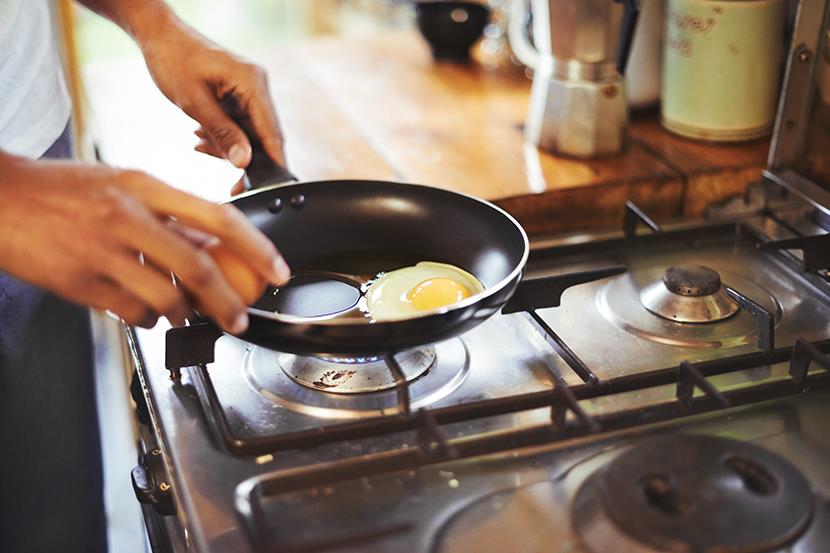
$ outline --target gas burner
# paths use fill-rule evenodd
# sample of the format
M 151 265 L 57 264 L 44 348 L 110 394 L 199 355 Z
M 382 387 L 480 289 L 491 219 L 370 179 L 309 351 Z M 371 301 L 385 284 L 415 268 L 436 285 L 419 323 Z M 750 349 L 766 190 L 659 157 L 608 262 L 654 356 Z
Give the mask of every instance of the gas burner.
M 380 356 L 362 356 L 348 357 L 283 355 L 279 359 L 279 364 L 283 371 L 294 381 L 309 388 L 339 394 L 360 394 L 390 389 L 395 387 L 395 380 L 384 358 Z M 426 372 L 434 363 L 436 356 L 434 348 L 427 347 L 397 354 L 395 358 L 407 381 L 412 381 Z
M 616 326 L 632 334 L 651 341 L 672 346 L 695 348 L 728 348 L 752 343 L 757 340 L 757 325 L 750 313 L 740 309 L 726 294 L 720 275 L 735 289 L 773 313 L 776 326 L 782 318 L 782 307 L 769 291 L 754 282 L 735 274 L 696 265 L 678 265 L 665 270 L 661 266 L 632 271 L 609 280 L 598 292 L 596 297 L 597 307 L 601 314 Z
M 399 408 L 394 379 L 383 358 L 373 357 L 352 358 L 296 356 L 254 346 L 247 351 L 243 365 L 246 379 L 257 392 L 270 401 L 296 412 L 323 418 L 364 418 L 397 413 Z M 464 382 L 469 369 L 469 353 L 463 341 L 457 338 L 425 348 L 398 353 L 395 358 L 408 381 L 412 410 L 431 404 L 450 394 Z
M 680 552 L 709 553 L 810 553 L 830 550 L 830 501 L 813 493 L 803 475 L 790 463 L 764 448 L 744 442 L 700 435 L 673 435 L 645 440 L 631 448 L 609 447 L 585 456 L 578 455 L 565 462 L 545 466 L 544 479 L 493 492 L 448 512 L 437 532 L 433 553 L 508 551 L 516 550 L 517 536 L 523 553 L 657 553 Z
M 771 451 L 745 442 L 707 436 L 674 435 L 654 439 L 630 449 L 587 479 L 580 488 L 572 504 L 571 518 L 574 529 L 587 548 L 594 553 L 616 551 L 621 553 L 669 551 L 720 552 L 758 552 L 778 549 L 798 538 L 806 529 L 813 513 L 815 500 L 808 482 L 798 469 Z
M 711 323 L 727 319 L 739 311 L 739 306 L 729 298 L 721 282 L 720 276 L 715 270 L 699 265 L 679 265 L 670 267 L 666 270 L 661 279 L 645 288 L 640 295 L 640 300 L 644 307 L 654 314 L 669 320 L 686 323 Z
M 524 553 L 586 553 L 579 545 L 569 525 L 569 500 L 579 484 L 614 457 L 617 447 L 599 452 L 579 454 L 560 464 L 539 463 L 539 471 L 531 478 L 542 478 L 538 481 L 516 482 L 517 486 L 498 490 L 457 506 L 443 517 L 430 553 L 478 553 L 484 551 L 520 551 Z M 610 548 L 607 553 L 618 553 L 618 548 Z

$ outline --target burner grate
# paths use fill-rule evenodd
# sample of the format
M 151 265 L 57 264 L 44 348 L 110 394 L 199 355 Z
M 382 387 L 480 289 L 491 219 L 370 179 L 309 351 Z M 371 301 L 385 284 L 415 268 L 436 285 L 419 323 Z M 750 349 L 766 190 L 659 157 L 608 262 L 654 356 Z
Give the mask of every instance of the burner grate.
M 311 430 L 241 439 L 233 435 L 206 367 L 200 366 L 194 375 L 205 394 L 209 410 L 213 416 L 218 432 L 229 451 L 239 455 L 260 455 L 286 449 L 318 446 L 333 442 L 415 430 L 439 444 L 439 452 L 456 451 L 459 456 L 488 453 L 598 431 L 605 431 L 633 426 L 645 420 L 654 421 L 800 393 L 806 386 L 815 387 L 830 384 L 830 339 L 812 343 L 800 339 L 793 347 L 777 348 L 770 353 L 758 352 L 693 364 L 684 364 L 685 369 L 673 367 L 610 379 L 593 384 L 567 386 L 558 374 L 550 373 L 557 384 L 553 392 L 536 392 L 510 397 L 483 400 L 430 409 L 429 416 L 405 413 L 343 423 Z M 465 441 L 464 446 L 438 438 L 433 425 L 442 425 L 542 408 L 551 408 L 551 427 L 515 430 Z M 677 402 L 657 405 L 650 410 L 634 409 L 592 418 L 579 405 L 580 401 L 672 384 L 678 385 Z M 783 362 L 791 362 L 791 380 L 758 384 L 749 388 L 725 393 L 716 391 L 706 379 L 715 376 Z M 426 451 L 414 447 L 415 460 L 452 458 L 456 455 L 436 456 L 431 445 Z M 825 369 L 825 373 L 806 376 L 805 361 L 811 361 Z M 401 468 L 410 468 L 410 464 L 387 466 L 384 462 L 366 474 Z M 688 391 L 690 382 L 704 391 L 704 397 L 695 397 Z M 569 410 L 573 412 L 579 422 L 576 426 L 567 423 L 564 414 Z M 386 453 L 384 459 L 407 458 L 405 451 Z
M 212 324 L 204 323 L 167 331 L 167 366 L 173 380 L 180 378 L 181 367 L 176 366 L 176 361 L 185 360 L 195 367 L 195 379 L 204 392 L 203 397 L 224 445 L 232 453 L 243 456 L 260 455 L 288 449 L 312 447 L 345 440 L 375 436 L 397 432 L 417 430 L 420 436 L 436 436 L 431 423 L 444 424 L 518 412 L 529 408 L 552 407 L 552 420 L 564 423 L 566 410 L 573 411 L 589 428 L 598 429 L 582 409 L 559 375 L 550 375 L 555 384 L 553 399 L 537 393 L 497 399 L 484 400 L 430 410 L 430 416 L 419 416 L 411 410 L 410 385 L 394 354 L 385 355 L 386 364 L 394 378 L 398 403 L 397 414 L 335 424 L 312 429 L 271 435 L 241 438 L 234 435 L 208 371 L 207 364 L 212 361 L 214 345 L 210 338 L 218 339 L 219 335 Z M 548 331 L 570 366 L 588 382 L 598 383 L 597 378 L 553 331 L 536 314 L 529 301 L 533 298 L 546 297 L 545 306 L 556 306 L 565 289 L 574 285 L 592 281 L 623 272 L 625 268 L 617 266 L 532 280 L 526 295 L 520 295 L 507 312 L 530 310 L 531 316 Z M 439 451 L 445 451 L 442 440 L 438 438 Z M 434 455 L 431 451 L 424 451 L 424 456 L 431 459 Z M 192 332 L 197 339 L 189 341 L 187 332 Z M 533 403 L 544 397 L 541 404 Z
M 749 297 L 731 287 L 726 287 L 726 292 L 728 296 L 751 315 L 756 323 L 758 331 L 758 348 L 764 352 L 769 353 L 774 349 L 775 341 L 774 328 L 775 322 L 773 313 Z
M 695 388 L 699 388 L 714 405 L 721 407 L 728 402 L 705 379 L 711 376 L 790 360 L 792 348 L 775 348 L 774 315 L 752 299 L 732 288 L 726 289 L 731 298 L 754 317 L 758 330 L 758 345 L 760 352 L 665 368 L 601 381 L 591 369 L 537 313 L 538 309 L 558 306 L 563 292 L 569 287 L 619 274 L 625 271 L 624 266 L 613 266 L 524 281 L 505 308 L 504 313 L 527 312 L 539 332 L 585 385 L 568 387 L 559 374 L 550 373 L 554 391 L 537 391 L 508 397 L 487 399 L 430 409 L 430 418 L 412 411 L 409 385 L 394 355 L 383 358 L 394 380 L 398 406 L 395 414 L 324 425 L 311 429 L 242 438 L 233 434 L 206 366 L 213 361 L 213 343 L 221 334 L 211 323 L 202 323 L 167 331 L 166 365 L 174 380 L 180 377 L 180 369 L 186 366 L 193 366 L 195 379 L 203 391 L 202 402 L 211 415 L 222 441 L 231 453 L 242 456 L 261 455 L 289 449 L 314 447 L 341 441 L 415 430 L 422 436 L 435 436 L 429 424 L 443 425 L 549 407 L 554 428 L 564 428 L 568 411 L 572 412 L 585 431 L 592 432 L 607 429 L 579 407 L 579 401 L 668 384 L 677 384 L 677 404 L 671 408 L 680 417 L 697 404 L 692 399 Z M 690 230 L 663 231 L 636 206 L 630 203 L 626 208 L 626 220 L 639 222 L 653 229 L 653 234 L 635 234 L 625 238 L 607 240 L 604 245 L 610 248 L 627 245 L 647 247 L 655 242 L 696 242 L 703 239 L 724 237 L 724 233 L 761 239 L 740 224 L 718 225 Z M 576 250 L 590 253 L 597 247 L 596 243 L 556 246 L 558 255 Z M 829 341 L 815 344 L 822 353 L 827 353 Z M 644 419 L 638 410 L 629 425 Z M 424 458 L 434 458 L 430 452 Z M 447 449 L 440 444 L 439 451 Z
M 558 375 L 552 374 L 560 384 L 556 390 L 431 409 L 431 418 L 415 417 L 400 419 L 391 431 L 422 430 L 429 419 L 442 426 L 474 417 L 483 417 L 548 407 L 553 410 L 551 424 L 524 427 L 495 434 L 446 441 L 447 451 L 454 449 L 459 458 L 474 456 L 580 436 L 596 431 L 610 431 L 636 426 L 646 420 L 651 423 L 741 405 L 799 394 L 805 389 L 830 386 L 830 339 L 812 343 L 800 339 L 793 347 L 778 348 L 770 354 L 759 352 L 694 364 L 683 364 L 686 368 L 673 367 L 606 380 L 595 385 L 585 384 L 567 386 Z M 269 494 L 300 489 L 309 484 L 320 485 L 396 470 L 408 469 L 448 459 L 424 454 L 420 447 L 410 447 L 354 459 L 346 459 L 290 471 L 284 474 L 267 476 Z M 705 392 L 701 397 L 680 392 L 675 400 L 643 408 L 622 410 L 598 416 L 590 416 L 581 409 L 578 402 L 664 385 L 677 385 L 679 389 L 685 388 L 689 378 Z M 806 376 L 800 381 L 795 376 L 785 380 L 755 384 L 747 388 L 719 392 L 707 381 L 710 377 L 778 363 L 790 362 L 790 373 L 799 375 L 805 356 L 824 370 Z M 565 408 L 576 413 L 576 421 L 566 422 L 559 415 Z M 380 424 L 390 417 L 372 420 Z M 357 425 L 346 424 L 350 429 L 354 431 Z
M 639 207 L 633 201 L 627 201 L 624 208 L 623 231 L 624 235 L 628 238 L 635 237 L 638 226 L 642 225 L 648 228 L 654 233 L 658 234 L 662 232 L 661 227 Z
M 559 276 L 523 281 L 520 287 L 514 295 L 502 309 L 502 314 L 510 314 L 518 312 L 526 312 L 540 329 L 542 334 L 569 366 L 584 382 L 593 383 L 598 382 L 598 378 L 576 354 L 538 314 L 537 310 L 544 308 L 556 307 L 560 306 L 562 293 L 571 286 L 595 281 L 625 272 L 626 268 L 622 265 L 568 274 Z
M 452 408 L 434 409 L 408 421 L 417 424 L 420 432 L 438 431 L 433 438 L 443 444 L 439 449 L 432 440 L 419 440 L 418 446 L 262 475 L 250 479 L 237 486 L 236 504 L 253 539 L 259 544 L 267 544 L 271 541 L 261 533 L 270 527 L 264 517 L 254 514 L 261 511 L 259 502 L 311 487 L 325 486 L 396 471 L 409 470 L 453 459 L 466 458 L 579 437 L 598 430 L 611 431 L 634 427 L 644 422 L 655 423 L 720 409 L 726 406 L 738 406 L 800 393 L 805 388 L 830 387 L 830 339 L 813 344 L 800 339 L 792 348 L 777 348 L 770 354 L 759 352 L 731 358 L 685 366 L 684 370 L 673 368 L 609 380 L 595 385 L 583 384 L 569 387 L 563 383 L 553 394 L 549 392 L 539 397 L 513 398 L 513 403 L 520 403 L 524 409 L 550 406 L 552 410 L 552 424 L 530 426 L 501 433 L 449 440 L 444 439 L 438 426 L 453 419 Z M 642 409 L 630 409 L 595 417 L 579 415 L 578 401 L 674 382 L 680 389 L 683 378 L 690 378 L 705 391 L 705 395 L 696 397 L 690 394 L 674 401 Z M 790 361 L 790 372 L 799 376 L 805 364 L 814 363 L 826 370 L 806 376 L 799 382 L 796 377 L 778 382 L 770 382 L 728 392 L 719 392 L 710 387 L 706 377 L 742 370 L 746 368 Z M 474 406 L 463 407 L 465 411 L 492 412 L 498 400 L 491 400 Z M 577 413 L 576 421 L 569 423 L 561 415 L 566 408 Z M 314 551 L 327 551 L 325 543 L 318 546 Z M 412 531 L 401 527 L 397 533 Z M 364 531 L 374 534 L 371 528 Z
M 802 270 L 805 272 L 814 272 L 830 269 L 830 233 L 811 236 L 805 236 L 789 239 L 767 242 L 759 245 L 760 249 L 777 251 L 794 250 L 801 250 L 803 254 L 802 262 Z
M 694 365 L 684 361 L 678 367 L 678 376 L 675 396 L 684 407 L 689 408 L 692 406 L 695 387 L 699 389 L 706 394 L 705 395 L 714 400 L 722 407 L 729 407 L 729 400 L 719 391 L 696 369 Z

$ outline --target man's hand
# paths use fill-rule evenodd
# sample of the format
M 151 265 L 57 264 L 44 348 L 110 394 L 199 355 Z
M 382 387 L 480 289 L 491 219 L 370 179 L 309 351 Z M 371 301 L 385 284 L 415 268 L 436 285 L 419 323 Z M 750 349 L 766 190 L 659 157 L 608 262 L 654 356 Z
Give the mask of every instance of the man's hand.
M 270 98 L 266 76 L 262 69 L 225 51 L 183 23 L 162 0 L 79 0 L 91 9 L 111 19 L 133 37 L 142 50 L 148 68 L 159 89 L 174 103 L 201 125 L 196 134 L 201 139 L 195 150 L 227 159 L 238 168 L 246 168 L 252 157 L 251 145 L 245 134 L 223 111 L 218 102 L 232 94 L 238 107 L 251 122 L 253 129 L 268 155 L 279 165 L 285 166 L 282 137 L 276 113 Z M 234 187 L 233 193 L 241 192 L 241 182 Z
M 173 324 L 181 324 L 194 306 L 232 334 L 244 331 L 248 323 L 244 304 L 227 282 L 212 258 L 182 232 L 182 227 L 215 236 L 246 259 L 269 283 L 280 284 L 290 276 L 288 267 L 271 241 L 257 231 L 234 206 L 213 204 L 167 186 L 144 173 L 65 162 L 37 162 L 0 154 L 0 254 L 0 271 L 54 292 L 68 300 L 117 314 L 131 325 L 152 326 L 159 315 L 167 316 Z M 174 286 L 170 273 L 178 275 L 184 288 Z M 166 223 L 173 217 L 179 230 Z
M 218 157 L 223 157 L 239 168 L 247 167 L 252 155 L 250 141 L 243 131 L 220 107 L 220 101 L 228 96 L 233 96 L 239 109 L 248 119 L 267 154 L 280 165 L 285 166 L 283 143 L 276 113 L 270 98 L 266 74 L 261 67 L 247 62 L 218 47 L 191 29 L 177 21 L 169 24 L 166 30 L 140 42 L 148 69 L 160 90 L 173 102 L 201 125 L 195 134 L 201 139 L 195 150 Z

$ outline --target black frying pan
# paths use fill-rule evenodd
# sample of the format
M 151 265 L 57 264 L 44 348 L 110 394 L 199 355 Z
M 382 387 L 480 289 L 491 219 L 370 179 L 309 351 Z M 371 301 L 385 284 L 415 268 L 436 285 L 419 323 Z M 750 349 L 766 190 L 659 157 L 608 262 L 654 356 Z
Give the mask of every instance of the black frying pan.
M 424 186 L 374 181 L 324 181 L 278 185 L 249 193 L 232 201 L 259 229 L 276 243 L 295 273 L 295 282 L 275 295 L 268 293 L 249 310 L 250 327 L 240 338 L 271 348 L 292 353 L 369 354 L 397 351 L 439 341 L 469 330 L 500 309 L 513 293 L 520 279 L 529 252 L 526 235 L 514 219 L 491 204 L 463 195 Z M 359 289 L 346 278 L 337 278 L 337 274 L 370 275 L 427 260 L 451 263 L 475 275 L 485 285 L 485 291 L 458 304 L 416 318 L 372 323 L 362 317 L 344 318 L 335 314 L 351 309 L 359 300 Z M 274 214 L 276 204 L 282 207 Z
M 259 230 L 275 242 L 295 274 L 291 284 L 275 295 L 270 292 L 249 309 L 250 327 L 240 338 L 279 351 L 304 354 L 381 354 L 404 350 L 447 339 L 471 329 L 499 310 L 516 290 L 529 253 L 528 237 L 515 219 L 496 206 L 469 196 L 431 187 L 390 182 L 350 180 L 298 183 L 291 173 L 271 162 L 258 142 L 252 141 L 254 155 L 245 175 L 252 190 L 231 200 Z M 485 285 L 485 291 L 464 301 L 415 318 L 373 323 L 362 317 L 346 318 L 333 314 L 348 309 L 358 299 L 359 290 L 347 275 L 370 275 L 414 264 L 420 261 L 435 261 L 453 264 L 475 275 Z M 236 119 L 246 131 L 251 131 L 247 121 Z

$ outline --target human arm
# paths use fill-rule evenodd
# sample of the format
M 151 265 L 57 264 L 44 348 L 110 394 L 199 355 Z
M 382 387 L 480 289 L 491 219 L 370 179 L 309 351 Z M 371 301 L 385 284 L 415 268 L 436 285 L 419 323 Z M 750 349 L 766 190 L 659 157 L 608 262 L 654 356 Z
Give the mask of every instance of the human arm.
M 167 316 L 174 324 L 181 324 L 193 307 L 214 318 L 226 331 L 239 333 L 248 325 L 244 304 L 225 279 L 217 265 L 205 251 L 166 224 L 172 216 L 180 224 L 218 238 L 243 257 L 266 280 L 277 285 L 288 278 L 290 272 L 273 244 L 253 227 L 242 214 L 231 205 L 217 205 L 170 187 L 144 173 L 71 162 L 35 161 L 0 152 L 0 271 L 51 291 L 71 301 L 116 313 L 129 324 L 151 326 L 159 315 Z M 183 287 L 174 286 L 169 273 L 174 272 L 181 280 Z
M 267 154 L 277 163 L 284 166 L 283 141 L 275 109 L 270 100 L 267 79 L 262 69 L 222 49 L 183 23 L 162 0 L 80 0 L 82 4 L 113 21 L 133 37 L 141 49 L 150 72 L 158 87 L 167 97 L 202 126 L 196 133 L 201 140 L 195 149 L 209 154 L 224 157 L 240 168 L 247 166 L 251 158 L 251 145 L 244 133 L 221 109 L 219 102 L 228 95 L 233 96 L 242 112 L 249 119 Z

